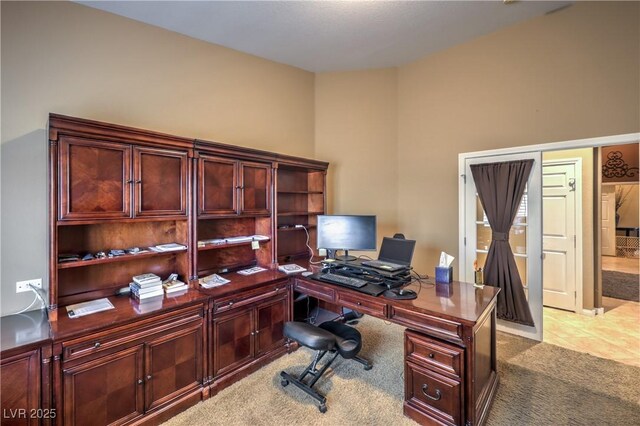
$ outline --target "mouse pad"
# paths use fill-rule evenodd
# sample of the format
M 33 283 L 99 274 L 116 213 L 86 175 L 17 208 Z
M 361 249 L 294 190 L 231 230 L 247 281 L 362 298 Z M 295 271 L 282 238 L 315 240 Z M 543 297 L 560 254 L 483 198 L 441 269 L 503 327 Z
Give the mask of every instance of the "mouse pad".
M 404 295 L 400 295 L 395 291 L 390 290 L 386 290 L 382 295 L 387 298 L 393 299 L 406 300 L 413 299 L 417 298 L 417 294 L 412 292 Z

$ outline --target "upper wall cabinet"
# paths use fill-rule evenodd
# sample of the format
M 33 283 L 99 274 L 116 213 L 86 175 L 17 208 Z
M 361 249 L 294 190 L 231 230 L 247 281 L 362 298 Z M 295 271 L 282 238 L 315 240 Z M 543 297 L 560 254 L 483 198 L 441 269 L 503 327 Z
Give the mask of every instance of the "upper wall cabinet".
M 187 153 L 161 149 L 143 148 L 135 147 L 134 152 L 133 172 L 134 176 L 134 192 L 135 208 L 134 215 L 138 217 L 149 216 L 187 216 Z
M 220 157 L 201 155 L 199 159 L 198 174 L 198 208 L 200 216 L 238 215 L 269 215 L 271 210 L 271 164 L 241 161 Z
M 59 144 L 60 161 L 59 165 L 60 169 L 60 205 L 59 219 L 63 220 L 84 219 L 105 219 L 126 218 L 131 216 L 130 196 L 131 192 L 131 147 L 127 145 L 92 140 L 74 137 L 62 137 Z
M 58 221 L 85 221 L 139 218 L 186 218 L 188 202 L 189 153 L 193 142 L 187 140 L 173 140 L 169 137 L 157 134 L 143 134 L 115 126 L 108 128 L 103 124 L 55 116 L 52 121 L 56 127 L 50 126 L 53 151 L 57 148 L 58 163 L 52 165 L 52 170 L 57 169 L 58 193 Z

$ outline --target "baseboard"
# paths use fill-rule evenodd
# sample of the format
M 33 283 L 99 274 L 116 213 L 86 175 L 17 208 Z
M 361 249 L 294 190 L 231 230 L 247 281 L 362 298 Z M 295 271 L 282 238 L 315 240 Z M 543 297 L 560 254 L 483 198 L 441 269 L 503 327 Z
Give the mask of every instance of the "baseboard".
M 582 315 L 589 316 L 593 317 L 599 315 L 603 315 L 604 313 L 604 308 L 600 307 L 602 308 L 583 309 L 582 311 Z

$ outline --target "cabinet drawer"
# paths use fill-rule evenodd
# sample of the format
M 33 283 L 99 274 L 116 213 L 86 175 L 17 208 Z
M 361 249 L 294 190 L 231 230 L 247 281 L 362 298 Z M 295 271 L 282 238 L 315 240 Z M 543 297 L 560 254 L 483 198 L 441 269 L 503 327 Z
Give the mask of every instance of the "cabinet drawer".
M 287 281 L 276 283 L 253 291 L 244 292 L 216 300 L 214 304 L 213 311 L 214 314 L 228 311 L 240 307 L 249 305 L 266 299 L 274 296 L 286 294 L 288 291 L 288 286 Z
M 108 331 L 68 341 L 62 343 L 63 349 L 63 358 L 65 362 L 88 356 L 101 356 L 136 344 L 156 333 L 166 333 L 177 328 L 181 329 L 191 324 L 203 323 L 204 311 L 201 306 L 184 309 L 178 314 L 174 313 L 162 315 L 147 321 L 133 325 L 118 327 Z
M 295 290 L 313 297 L 329 302 L 334 302 L 335 298 L 335 290 L 325 285 L 320 285 L 309 281 L 297 280 L 296 279 L 294 287 Z
M 444 339 L 451 342 L 462 344 L 462 324 L 452 321 L 422 313 L 413 311 L 399 306 L 390 306 L 390 312 L 389 319 L 395 322 L 406 326 L 410 329 L 420 331 L 436 337 Z
M 459 377 L 462 377 L 463 356 L 463 349 L 434 340 L 420 334 L 407 330 L 405 333 L 405 359 L 419 365 L 445 373 Z
M 461 418 L 462 396 L 462 381 L 443 376 L 433 371 L 405 361 L 405 404 L 407 404 L 422 415 L 435 420 L 439 423 L 450 425 L 460 425 Z
M 338 292 L 338 303 L 348 308 L 380 318 L 386 318 L 386 312 L 387 304 L 381 302 L 366 300 L 361 296 L 351 295 L 346 293 Z

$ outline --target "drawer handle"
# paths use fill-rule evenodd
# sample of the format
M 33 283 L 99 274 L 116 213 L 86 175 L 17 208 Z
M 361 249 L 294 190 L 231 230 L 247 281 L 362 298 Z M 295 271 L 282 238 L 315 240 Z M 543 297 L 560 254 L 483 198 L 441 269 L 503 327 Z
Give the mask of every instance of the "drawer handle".
M 437 401 L 441 399 L 442 395 L 440 390 L 436 389 L 435 392 L 435 397 L 432 396 L 427 393 L 428 387 L 428 385 L 427 384 L 423 384 L 422 387 L 422 391 L 425 396 L 430 399 L 434 401 Z
M 234 303 L 235 302 L 232 301 L 228 302 L 227 306 L 229 306 L 229 307 L 233 305 Z
M 356 304 L 359 306 L 363 305 L 362 304 L 359 300 Z
M 93 347 L 96 349 L 100 347 L 101 346 L 100 342 L 95 342 Z
M 429 353 L 428 357 L 432 359 L 434 358 L 434 353 Z

